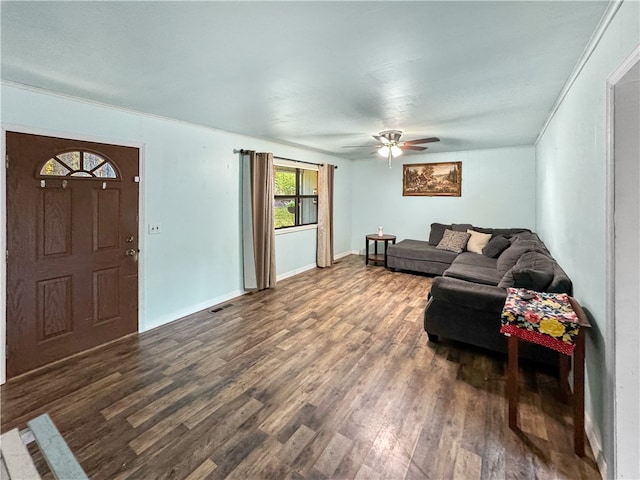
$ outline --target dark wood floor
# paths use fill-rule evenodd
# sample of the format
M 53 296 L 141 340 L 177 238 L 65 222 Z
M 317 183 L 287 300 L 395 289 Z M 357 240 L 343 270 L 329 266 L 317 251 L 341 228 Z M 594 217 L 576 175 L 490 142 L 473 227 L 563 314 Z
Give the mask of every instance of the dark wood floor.
M 316 269 L 280 282 L 276 289 L 243 296 L 216 313 L 204 311 L 149 332 L 126 339 L 11 381 L 2 387 L 2 431 L 17 426 L 23 428 L 28 419 L 48 411 L 91 479 L 220 478 L 257 479 L 299 479 L 356 478 L 360 479 L 599 478 L 591 452 L 585 460 L 573 455 L 571 409 L 555 400 L 556 379 L 539 372 L 521 371 L 520 433 L 507 429 L 504 359 L 451 343 L 429 344 L 422 327 L 423 308 L 432 279 L 364 265 L 362 257 L 349 256 L 330 269 Z

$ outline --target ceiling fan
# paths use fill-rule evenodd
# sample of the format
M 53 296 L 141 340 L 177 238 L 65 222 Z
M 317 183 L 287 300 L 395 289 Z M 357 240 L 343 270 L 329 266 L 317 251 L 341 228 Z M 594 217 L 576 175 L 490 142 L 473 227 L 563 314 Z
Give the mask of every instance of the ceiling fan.
M 425 151 L 428 147 L 419 145 L 427 143 L 438 142 L 440 138 L 434 137 L 405 141 L 399 141 L 403 131 L 397 130 L 386 130 L 381 132 L 377 135 L 372 136 L 381 144 L 373 147 L 377 149 L 373 153 L 377 153 L 381 156 L 387 158 L 390 168 L 392 158 L 398 157 L 405 151 Z M 351 145 L 342 148 L 354 148 L 371 147 L 370 145 Z

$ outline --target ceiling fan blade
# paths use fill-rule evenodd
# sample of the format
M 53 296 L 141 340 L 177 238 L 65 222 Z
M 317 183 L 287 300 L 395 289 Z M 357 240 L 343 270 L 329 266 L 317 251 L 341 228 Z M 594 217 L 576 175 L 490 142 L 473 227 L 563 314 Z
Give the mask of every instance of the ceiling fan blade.
M 419 146 L 409 145 L 403 145 L 399 147 L 402 149 L 400 150 L 406 150 L 423 151 L 427 149 L 428 147 Z
M 345 146 L 340 147 L 342 148 L 373 148 L 376 146 L 368 145 L 347 145 Z
M 436 142 L 440 141 L 440 139 L 436 137 L 429 137 L 431 138 L 426 138 L 407 141 L 404 142 L 404 145 L 411 145 L 429 143 Z
M 373 135 L 372 137 L 385 145 L 389 145 L 391 142 L 388 138 L 381 136 L 377 135 Z

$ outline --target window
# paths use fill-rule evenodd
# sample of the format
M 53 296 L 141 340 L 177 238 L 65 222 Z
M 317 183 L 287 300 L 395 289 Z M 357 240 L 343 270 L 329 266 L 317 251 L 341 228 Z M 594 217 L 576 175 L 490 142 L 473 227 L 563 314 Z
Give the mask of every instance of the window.
M 118 177 L 115 167 L 105 158 L 97 154 L 86 151 L 69 151 L 55 156 L 46 161 L 40 171 L 38 176 L 45 177 L 72 177 L 91 178 L 114 179 Z
M 280 229 L 304 225 L 317 224 L 317 206 L 318 198 L 317 194 L 318 176 L 317 170 L 308 169 L 282 165 L 275 165 L 274 206 L 274 221 L 276 229 Z

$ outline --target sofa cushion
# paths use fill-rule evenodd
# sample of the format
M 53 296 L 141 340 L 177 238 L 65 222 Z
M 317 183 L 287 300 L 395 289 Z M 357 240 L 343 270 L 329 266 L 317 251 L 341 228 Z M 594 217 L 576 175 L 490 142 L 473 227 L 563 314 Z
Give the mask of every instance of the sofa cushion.
M 501 253 L 497 260 L 497 268 L 501 275 L 505 275 L 511 268 L 513 268 L 522 255 L 530 251 L 532 247 L 526 245 L 522 245 L 518 246 L 514 243 L 510 246 Z
M 496 321 L 497 329 L 499 329 L 499 315 L 502 310 L 507 294 L 505 290 L 493 286 L 463 281 L 462 280 L 444 276 L 434 278 L 430 293 L 434 299 L 460 306 L 464 306 L 476 310 L 492 312 L 496 313 Z
M 499 272 L 503 275 L 516 264 L 522 255 L 529 252 L 538 252 L 549 257 L 550 255 L 542 243 L 531 240 L 521 240 L 514 242 L 506 249 L 502 252 L 498 258 L 497 267 Z
M 487 257 L 482 255 L 478 255 L 474 253 L 468 252 L 463 252 L 457 256 L 453 262 L 453 264 L 463 264 L 473 266 L 477 266 L 487 268 L 492 268 L 497 270 L 497 259 Z
M 548 250 L 545 245 L 542 241 L 538 236 L 538 235 L 532 232 L 523 232 L 511 236 L 510 239 L 512 244 L 529 245 L 534 246 L 543 251 L 548 252 Z
M 460 232 L 467 232 L 467 230 L 472 230 L 474 229 L 473 225 L 469 224 L 452 224 L 451 227 L 452 230 Z
M 447 229 L 444 233 L 442 240 L 438 244 L 436 248 L 450 251 L 455 253 L 459 253 L 463 252 L 465 248 L 470 237 L 470 234 L 465 232 L 460 232 Z
M 454 262 L 443 274 L 444 277 L 456 278 L 461 280 L 465 280 L 469 282 L 495 286 L 498 285 L 502 277 L 495 267 L 486 267 Z
M 531 233 L 530 229 L 522 228 L 491 228 L 477 227 L 473 227 L 473 229 L 479 232 L 484 233 L 491 233 L 494 237 L 501 235 L 506 237 L 510 237 L 517 234 L 524 233 Z
M 554 277 L 554 269 L 556 262 L 544 253 L 536 251 L 530 251 L 522 255 L 515 264 L 503 277 L 497 286 L 504 288 L 512 287 L 519 288 L 525 288 L 537 291 L 545 291 L 550 284 Z
M 485 284 L 494 286 L 498 284 L 502 277 L 498 272 L 496 267 L 497 260 L 470 252 L 463 252 L 456 257 L 452 264 L 442 275 L 471 282 Z
M 492 238 L 482 250 L 483 255 L 492 258 L 496 258 L 506 249 L 512 244 L 507 238 L 502 235 L 499 235 Z
M 573 293 L 571 280 L 557 262 L 553 265 L 554 276 L 551 282 L 547 288 L 547 291 L 551 293 L 566 293 L 572 295 Z
M 447 225 L 439 223 L 432 223 L 428 243 L 431 245 L 436 246 L 441 241 L 443 236 L 446 229 L 451 229 L 451 225 Z
M 549 271 L 532 269 L 518 269 L 514 268 L 513 271 L 514 283 L 514 287 L 519 288 L 523 288 L 536 291 L 545 291 L 553 278 L 553 272 Z
M 467 232 L 471 235 L 467 244 L 466 249 L 467 251 L 478 254 L 482 254 L 482 250 L 488 243 L 491 239 L 491 234 L 480 233 L 473 230 L 468 229 Z
M 387 251 L 387 257 L 400 257 L 412 260 L 421 260 L 444 263 L 448 265 L 456 258 L 457 254 L 453 252 L 438 249 L 424 241 L 407 239 L 401 241 L 394 245 L 389 245 Z

